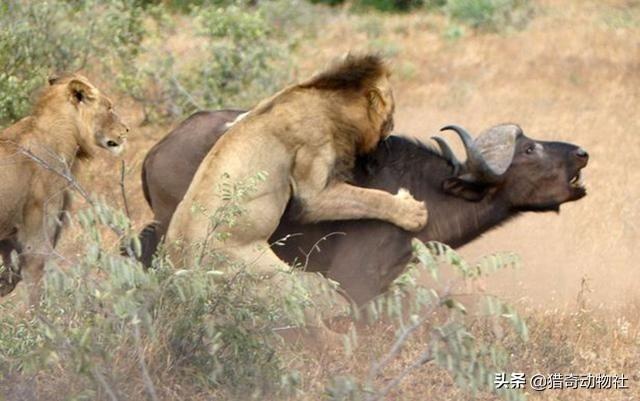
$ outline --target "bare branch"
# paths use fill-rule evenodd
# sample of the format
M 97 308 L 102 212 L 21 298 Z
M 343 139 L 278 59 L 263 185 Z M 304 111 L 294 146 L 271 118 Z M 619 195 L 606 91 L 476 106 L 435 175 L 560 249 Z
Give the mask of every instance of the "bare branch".
M 134 326 L 134 335 L 137 349 L 138 353 L 138 358 L 144 382 L 145 388 L 151 401 L 157 401 L 159 400 L 153 383 L 150 376 L 144 359 L 143 350 L 141 343 L 139 324 L 135 323 Z
M 96 207 L 96 202 L 89 194 L 79 183 L 73 175 L 70 168 L 64 160 L 59 157 L 58 158 L 60 162 L 64 167 L 62 170 L 58 170 L 49 163 L 28 149 L 16 144 L 16 145 L 21 152 L 23 154 L 43 168 L 54 173 L 62 178 L 88 202 L 92 207 Z M 124 236 L 125 233 L 118 227 L 108 222 L 107 225 L 114 233 L 120 237 Z
M 128 219 L 131 219 L 131 216 L 125 189 L 125 161 L 123 160 L 122 159 L 121 164 L 120 186 L 120 187 L 124 205 L 126 214 Z
M 91 207 L 96 208 L 96 202 L 89 194 L 79 183 L 74 176 L 71 170 L 71 166 L 67 163 L 65 159 L 46 148 L 42 148 L 49 152 L 53 158 L 57 160 L 63 167 L 61 169 L 57 169 L 48 162 L 28 149 L 12 141 L 4 141 L 11 143 L 25 156 L 43 168 L 54 173 L 64 179 L 69 185 L 73 189 L 80 194 Z M 124 237 L 126 233 L 117 226 L 110 222 L 106 222 L 106 226 L 120 238 Z M 131 257 L 135 257 L 135 253 L 130 244 L 126 246 L 127 255 Z
M 402 333 L 396 340 L 387 354 L 377 363 L 373 363 L 370 369 L 367 379 L 367 383 L 372 384 L 373 382 L 384 368 L 393 360 L 397 357 L 413 332 L 415 332 L 426 320 L 426 314 L 422 318 L 417 320 L 406 329 Z
M 47 170 L 56 174 L 67 181 L 85 200 L 93 206 L 95 203 L 91 198 L 88 193 L 77 181 L 73 176 L 69 167 L 60 157 L 56 155 L 61 163 L 65 168 L 61 171 L 55 168 L 49 163 L 35 154 L 30 150 L 18 144 L 14 144 L 17 146 L 21 153 Z
M 302 265 L 302 270 L 306 270 L 307 269 L 311 254 L 312 254 L 314 250 L 320 253 L 320 249 L 319 244 L 332 236 L 337 235 L 346 235 L 346 233 L 344 232 L 333 232 L 324 236 L 314 243 L 312 247 L 310 248 L 308 252 L 305 252 L 300 249 L 300 250 L 305 256 L 305 262 L 303 266 Z
M 67 354 L 72 360 L 74 356 L 74 348 L 69 338 L 59 331 L 52 322 L 41 313 L 39 309 L 36 309 L 36 318 L 43 324 L 53 333 L 55 334 L 55 338 L 60 351 Z M 109 397 L 111 401 L 118 401 L 119 399 L 114 389 L 110 386 L 105 377 L 95 365 L 91 370 L 91 377 L 99 384 Z
M 403 379 L 418 368 L 423 365 L 434 360 L 434 358 L 431 353 L 430 349 L 426 349 L 425 351 L 408 366 L 397 376 L 384 387 L 381 391 L 374 395 L 375 396 L 370 397 L 368 401 L 376 401 L 383 400 L 389 393 L 393 389 L 400 384 Z
M 96 381 L 100 384 L 111 400 L 112 401 L 117 401 L 119 400 L 115 392 L 108 383 L 106 379 L 102 373 L 96 368 L 94 366 L 94 368 L 90 370 L 92 371 L 92 375 Z

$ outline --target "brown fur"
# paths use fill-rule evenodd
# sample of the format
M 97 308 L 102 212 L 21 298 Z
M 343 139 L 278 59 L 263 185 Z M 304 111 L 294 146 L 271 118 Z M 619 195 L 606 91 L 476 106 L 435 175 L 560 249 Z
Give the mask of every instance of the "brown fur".
M 267 241 L 276 228 L 291 196 L 297 198 L 302 206 L 301 218 L 305 221 L 338 220 L 370 218 L 386 220 L 410 230 L 418 230 L 426 224 L 427 215 L 424 203 L 416 201 L 404 190 L 395 195 L 379 190 L 353 187 L 341 179 L 352 168 L 356 155 L 367 152 L 390 132 L 394 103 L 386 67 L 379 58 L 372 56 L 349 56 L 336 65 L 306 82 L 288 87 L 257 105 L 253 111 L 239 117 L 203 160 L 184 198 L 176 210 L 167 233 L 170 256 L 175 265 L 188 266 L 195 261 L 207 262 L 205 249 L 217 249 L 231 261 L 244 263 L 257 274 L 277 280 L 276 288 L 287 289 L 280 272 L 290 270 L 271 250 Z M 243 182 L 259 172 L 266 172 L 266 181 L 259 184 L 243 205 L 245 209 L 233 226 L 216 229 L 228 233 L 229 237 L 223 244 L 217 235 L 212 235 L 209 218 L 191 212 L 196 206 L 212 214 L 227 204 L 215 190 L 225 174 L 231 182 Z
M 378 56 L 349 56 L 325 71 L 300 84 L 290 86 L 257 105 L 253 110 L 239 118 L 206 157 L 184 199 L 178 207 L 168 232 L 168 242 L 182 240 L 186 243 L 201 242 L 207 232 L 205 218 L 194 219 L 191 210 L 195 204 L 213 212 L 224 204 L 212 191 L 225 173 L 233 180 L 242 181 L 261 170 L 268 173 L 267 181 L 248 202 L 247 212 L 240 219 L 239 228 L 230 228 L 232 248 L 267 244 L 266 240 L 275 228 L 291 195 L 300 200 L 303 206 L 302 218 L 307 221 L 334 219 L 373 218 L 387 220 L 408 229 L 417 230 L 426 224 L 426 208 L 405 193 L 396 196 L 380 191 L 352 187 L 340 180 L 352 169 L 356 155 L 367 152 L 389 133 L 394 109 L 393 95 L 388 81 L 389 71 Z M 174 253 L 176 263 L 182 257 Z M 245 220 L 250 228 L 242 227 Z
M 382 293 L 404 270 L 411 257 L 411 241 L 415 236 L 424 242 L 437 241 L 459 247 L 526 211 L 557 211 L 561 204 L 577 200 L 585 194 L 572 180 L 586 165 L 588 156 L 575 145 L 558 142 L 540 142 L 520 134 L 517 139 L 515 157 L 502 182 L 489 184 L 458 182 L 457 162 L 430 147 L 411 139 L 395 136 L 388 137 L 374 152 L 358 158 L 353 175 L 353 182 L 358 186 L 382 189 L 392 192 L 404 186 L 418 199 L 424 199 L 429 206 L 429 223 L 420 232 L 410 233 L 378 220 L 331 221 L 305 225 L 298 221 L 294 202 L 287 208 L 269 242 L 283 244 L 273 248 L 277 256 L 288 263 L 303 262 L 306 272 L 319 271 L 338 283 L 358 306 Z M 223 136 L 228 122 L 233 120 L 244 111 L 222 110 L 198 113 L 179 125 L 149 151 L 143 163 L 143 188 L 154 214 L 154 222 L 147 225 L 140 235 L 143 263 L 149 267 L 154 254 L 165 233 L 176 207 L 184 195 L 199 165 L 213 145 Z M 544 146 L 544 151 L 532 156 L 526 151 L 534 142 Z
M 287 94 L 304 89 L 316 89 L 322 91 L 337 92 L 348 101 L 352 100 L 356 101 L 366 99 L 368 103 L 367 115 L 372 125 L 364 130 L 349 119 L 342 116 L 343 111 L 329 102 L 325 111 L 335 126 L 331 131 L 335 144 L 336 152 L 339 156 L 336 166 L 338 175 L 344 174 L 352 169 L 355 155 L 367 153 L 374 149 L 378 142 L 393 130 L 393 113 L 395 109 L 395 104 L 390 87 L 387 93 L 381 93 L 384 89 L 379 87 L 380 81 L 387 81 L 391 73 L 381 58 L 374 55 L 365 55 L 360 57 L 348 54 L 343 60 L 336 62 L 326 70 L 299 84 L 288 87 L 262 102 L 253 109 L 251 115 L 260 115 L 268 113 L 277 105 L 289 101 Z M 382 122 L 378 121 L 382 117 Z
M 39 300 L 39 282 L 42 277 L 46 256 L 52 252 L 60 234 L 62 217 L 69 204 L 68 183 L 57 172 L 75 172 L 79 164 L 75 161 L 79 158 L 90 159 L 99 147 L 118 153 L 122 150 L 128 129 L 112 109 L 112 102 L 84 77 L 77 74 L 50 80 L 50 85 L 43 89 L 33 108 L 32 114 L 4 130 L 0 135 L 0 180 L 3 184 L 0 188 L 0 246 L 5 270 L 0 276 L 0 296 L 8 295 L 23 276 L 27 276 L 31 289 L 32 304 Z M 14 251 L 19 253 L 19 266 L 12 266 L 10 254 Z

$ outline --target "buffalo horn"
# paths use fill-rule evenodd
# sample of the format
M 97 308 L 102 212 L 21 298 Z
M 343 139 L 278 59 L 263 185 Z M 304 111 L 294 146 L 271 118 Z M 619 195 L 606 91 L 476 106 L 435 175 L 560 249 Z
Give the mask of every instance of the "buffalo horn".
M 449 125 L 442 128 L 440 131 L 452 130 L 456 132 L 462 141 L 464 145 L 467 156 L 467 160 L 466 163 L 468 172 L 473 175 L 474 178 L 481 182 L 491 183 L 499 181 L 501 174 L 493 169 L 484 158 L 480 150 L 476 145 L 471 135 L 462 127 L 455 125 Z
M 432 138 L 438 145 L 440 149 L 442 154 L 445 158 L 452 165 L 453 169 L 453 176 L 457 176 L 461 168 L 461 164 L 446 141 L 442 137 L 433 136 Z

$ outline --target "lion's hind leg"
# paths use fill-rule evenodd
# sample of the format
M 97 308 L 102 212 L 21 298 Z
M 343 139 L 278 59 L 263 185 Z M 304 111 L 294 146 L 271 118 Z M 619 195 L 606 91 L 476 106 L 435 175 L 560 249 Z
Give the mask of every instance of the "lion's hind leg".
M 303 310 L 305 329 L 317 342 L 327 345 L 341 343 L 340 335 L 332 331 L 325 325 L 324 320 L 349 314 L 351 310 L 351 304 L 336 291 L 336 286 L 318 273 L 309 273 L 298 271 L 292 271 L 292 267 L 279 259 L 266 242 L 260 241 L 247 246 L 235 247 L 226 251 L 230 257 L 236 260 L 242 260 L 245 269 L 256 279 L 256 290 L 258 294 L 271 304 L 283 306 L 287 301 L 300 302 Z

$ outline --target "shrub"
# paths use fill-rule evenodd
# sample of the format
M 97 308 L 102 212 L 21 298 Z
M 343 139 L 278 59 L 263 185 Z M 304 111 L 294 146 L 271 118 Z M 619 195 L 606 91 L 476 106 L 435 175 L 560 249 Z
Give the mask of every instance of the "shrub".
M 0 63 L 3 67 L 0 73 L 0 123 L 20 118 L 29 111 L 31 93 L 45 83 L 48 75 L 85 69 L 97 70 L 107 75 L 117 76 L 125 63 L 137 55 L 143 34 L 140 9 L 136 5 L 136 0 L 117 0 L 99 1 L 95 0 L 69 1 L 54 0 L 45 2 L 36 2 L 21 0 L 10 0 L 0 5 Z
M 353 3 L 353 7 L 357 9 L 374 9 L 385 12 L 406 12 L 420 7 L 425 4 L 425 0 L 355 0 Z M 313 3 L 324 4 L 331 6 L 335 6 L 343 4 L 346 0 L 309 0 Z
M 11 0 L 0 5 L 0 62 L 4 67 L 0 74 L 0 122 L 7 122 L 21 117 L 29 111 L 31 93 L 44 84 L 49 74 L 81 70 L 115 84 L 110 90 L 117 89 L 141 103 L 148 121 L 162 117 L 179 118 L 201 109 L 227 107 L 250 107 L 258 100 L 274 92 L 291 78 L 290 52 L 305 33 L 312 29 L 310 7 L 299 0 L 280 0 L 252 6 L 237 1 L 188 3 L 189 26 L 199 51 L 187 60 L 179 59 L 165 48 L 165 43 L 176 30 L 176 18 L 163 6 L 140 0 L 82 0 L 74 1 L 54 0 L 43 4 L 20 0 Z M 298 33 L 290 34 L 292 26 Z
M 391 318 L 396 324 L 395 340 L 387 352 L 371 364 L 368 374 L 364 379 L 344 376 L 334 378 L 328 385 L 326 391 L 330 400 L 353 400 L 376 401 L 383 400 L 405 377 L 426 364 L 434 364 L 448 371 L 456 385 L 470 394 L 481 392 L 496 392 L 494 382 L 495 373 L 504 371 L 509 359 L 506 351 L 496 339 L 496 335 L 481 331 L 493 332 L 489 327 L 501 326 L 500 320 L 507 321 L 513 329 L 514 337 L 518 337 L 520 342 L 528 337 L 528 328 L 512 307 L 491 295 L 478 296 L 484 306 L 481 316 L 471 316 L 457 295 L 457 284 L 496 272 L 505 268 L 518 266 L 519 260 L 514 254 L 489 255 L 472 264 L 467 262 L 448 246 L 433 241 L 425 245 L 415 238 L 413 245 L 414 249 L 414 261 L 406 272 L 395 281 L 388 294 L 372 303 L 369 308 L 370 316 Z M 378 376 L 390 377 L 385 372 L 402 351 L 413 339 L 418 343 L 413 345 L 419 349 L 418 355 L 390 379 L 379 383 Z M 430 288 L 418 284 L 419 271 L 427 271 L 442 289 Z M 524 400 L 524 395 L 520 390 L 508 391 L 497 391 L 499 395 L 508 400 Z M 456 273 L 453 278 L 445 279 L 441 277 L 443 267 L 450 267 Z
M 395 11 L 405 12 L 422 6 L 424 4 L 424 0 L 358 0 L 355 4 L 357 7 L 372 8 L 382 11 L 388 12 Z
M 307 26 L 306 14 L 291 15 L 291 9 L 299 5 L 304 12 L 304 4 L 296 0 L 282 0 L 251 7 L 237 3 L 224 6 L 215 5 L 191 6 L 190 19 L 197 50 L 187 59 L 177 59 L 163 47 L 170 34 L 170 30 L 160 29 L 150 35 L 145 59 L 139 61 L 135 74 L 129 74 L 135 78 L 124 82 L 123 89 L 144 105 L 149 119 L 184 117 L 198 110 L 228 107 L 249 108 L 259 100 L 277 91 L 291 78 L 291 51 L 301 37 L 289 33 L 294 26 L 303 32 L 308 29 L 297 23 L 303 18 Z M 289 17 L 285 24 L 279 11 L 284 11 Z
M 155 260 L 153 269 L 146 271 L 135 259 L 119 256 L 118 250 L 104 247 L 106 229 L 125 234 L 130 228 L 124 212 L 112 209 L 102 201 L 91 201 L 92 207 L 81 212 L 77 218 L 85 240 L 84 256 L 68 265 L 50 269 L 46 276 L 45 297 L 33 320 L 6 313 L 12 309 L 2 304 L 0 319 L 0 362 L 7 374 L 50 374 L 66 381 L 66 398 L 82 395 L 88 389 L 98 399 L 100 394 L 133 399 L 141 386 L 151 398 L 161 380 L 155 372 L 169 372 L 173 380 L 184 380 L 229 394 L 286 394 L 295 383 L 295 372 L 288 372 L 275 351 L 280 343 L 273 330 L 276 325 L 301 324 L 302 308 L 309 307 L 303 287 L 296 281 L 288 294 L 257 292 L 254 287 L 261 281 L 245 266 L 238 266 L 235 274 L 223 279 L 215 265 L 197 265 L 188 270 L 174 270 L 162 256 Z M 222 189 L 229 202 L 228 209 L 208 216 L 217 227 L 233 224 L 234 218 L 242 212 L 241 199 L 251 192 L 257 181 L 253 180 L 245 185 L 226 186 Z M 135 241 L 129 240 L 134 251 L 139 248 Z M 81 383 L 74 390 L 72 383 Z
M 501 30 L 507 27 L 523 28 L 531 17 L 533 9 L 530 0 L 446 0 L 445 10 L 451 17 L 465 22 L 475 28 L 479 28 L 496 31 Z
M 196 263 L 187 270 L 175 270 L 161 253 L 154 261 L 153 269 L 147 271 L 133 258 L 122 257 L 117 250 L 105 246 L 105 236 L 111 232 L 130 237 L 130 225 L 124 212 L 110 208 L 104 201 L 87 198 L 91 207 L 78 213 L 77 220 L 84 238 L 84 255 L 75 260 L 59 259 L 58 266 L 47 271 L 44 299 L 39 308 L 26 316 L 16 312 L 8 303 L 0 306 L 0 371 L 4 377 L 12 377 L 11 388 L 21 388 L 34 376 L 65 389 L 59 395 L 65 399 L 141 399 L 146 392 L 148 399 L 158 399 L 157 393 L 176 395 L 183 387 L 192 395 L 195 388 L 222 399 L 261 399 L 269 396 L 284 399 L 300 385 L 299 373 L 288 368 L 275 328 L 286 324 L 301 325 L 304 308 L 312 307 L 307 287 L 292 274 L 292 284 L 287 291 L 255 291 L 264 281 L 252 274 L 249 266 L 234 263 L 230 274 L 219 271 L 216 262 Z M 500 318 L 510 321 L 519 335 L 526 337 L 526 326 L 511 307 L 490 296 L 486 297 L 486 318 L 470 318 L 448 282 L 443 291 L 417 285 L 418 269 L 424 269 L 439 281 L 441 266 L 451 266 L 458 274 L 457 280 L 471 279 L 516 264 L 518 260 L 510 255 L 491 255 L 471 265 L 444 244 L 414 242 L 415 264 L 396 281 L 389 294 L 370 305 L 370 317 L 392 319 L 397 329 L 396 338 L 390 349 L 371 365 L 366 378 L 334 377 L 325 390 L 330 400 L 381 400 L 407 375 L 425 364 L 435 364 L 450 372 L 456 384 L 472 393 L 492 389 L 493 372 L 504 370 L 507 357 L 499 345 L 485 344 L 474 335 L 472 327 L 487 327 L 482 320 L 489 319 L 494 327 Z M 233 224 L 244 209 L 244 200 L 265 177 L 259 174 L 241 184 L 222 179 L 218 191 L 227 202 L 225 207 L 212 213 L 195 207 L 193 213 L 202 213 L 214 228 L 211 235 L 218 235 L 217 229 Z M 415 338 L 422 350 L 417 358 L 391 381 L 380 383 L 379 378 L 408 342 Z M 129 251 L 139 253 L 139 245 L 134 237 L 124 241 L 131 244 Z M 521 400 L 520 392 L 504 392 L 506 399 Z M 352 332 L 346 343 L 349 351 L 357 339 Z M 45 385 L 31 392 L 47 393 L 52 391 Z M 208 250 L 211 262 L 219 259 L 214 250 Z

